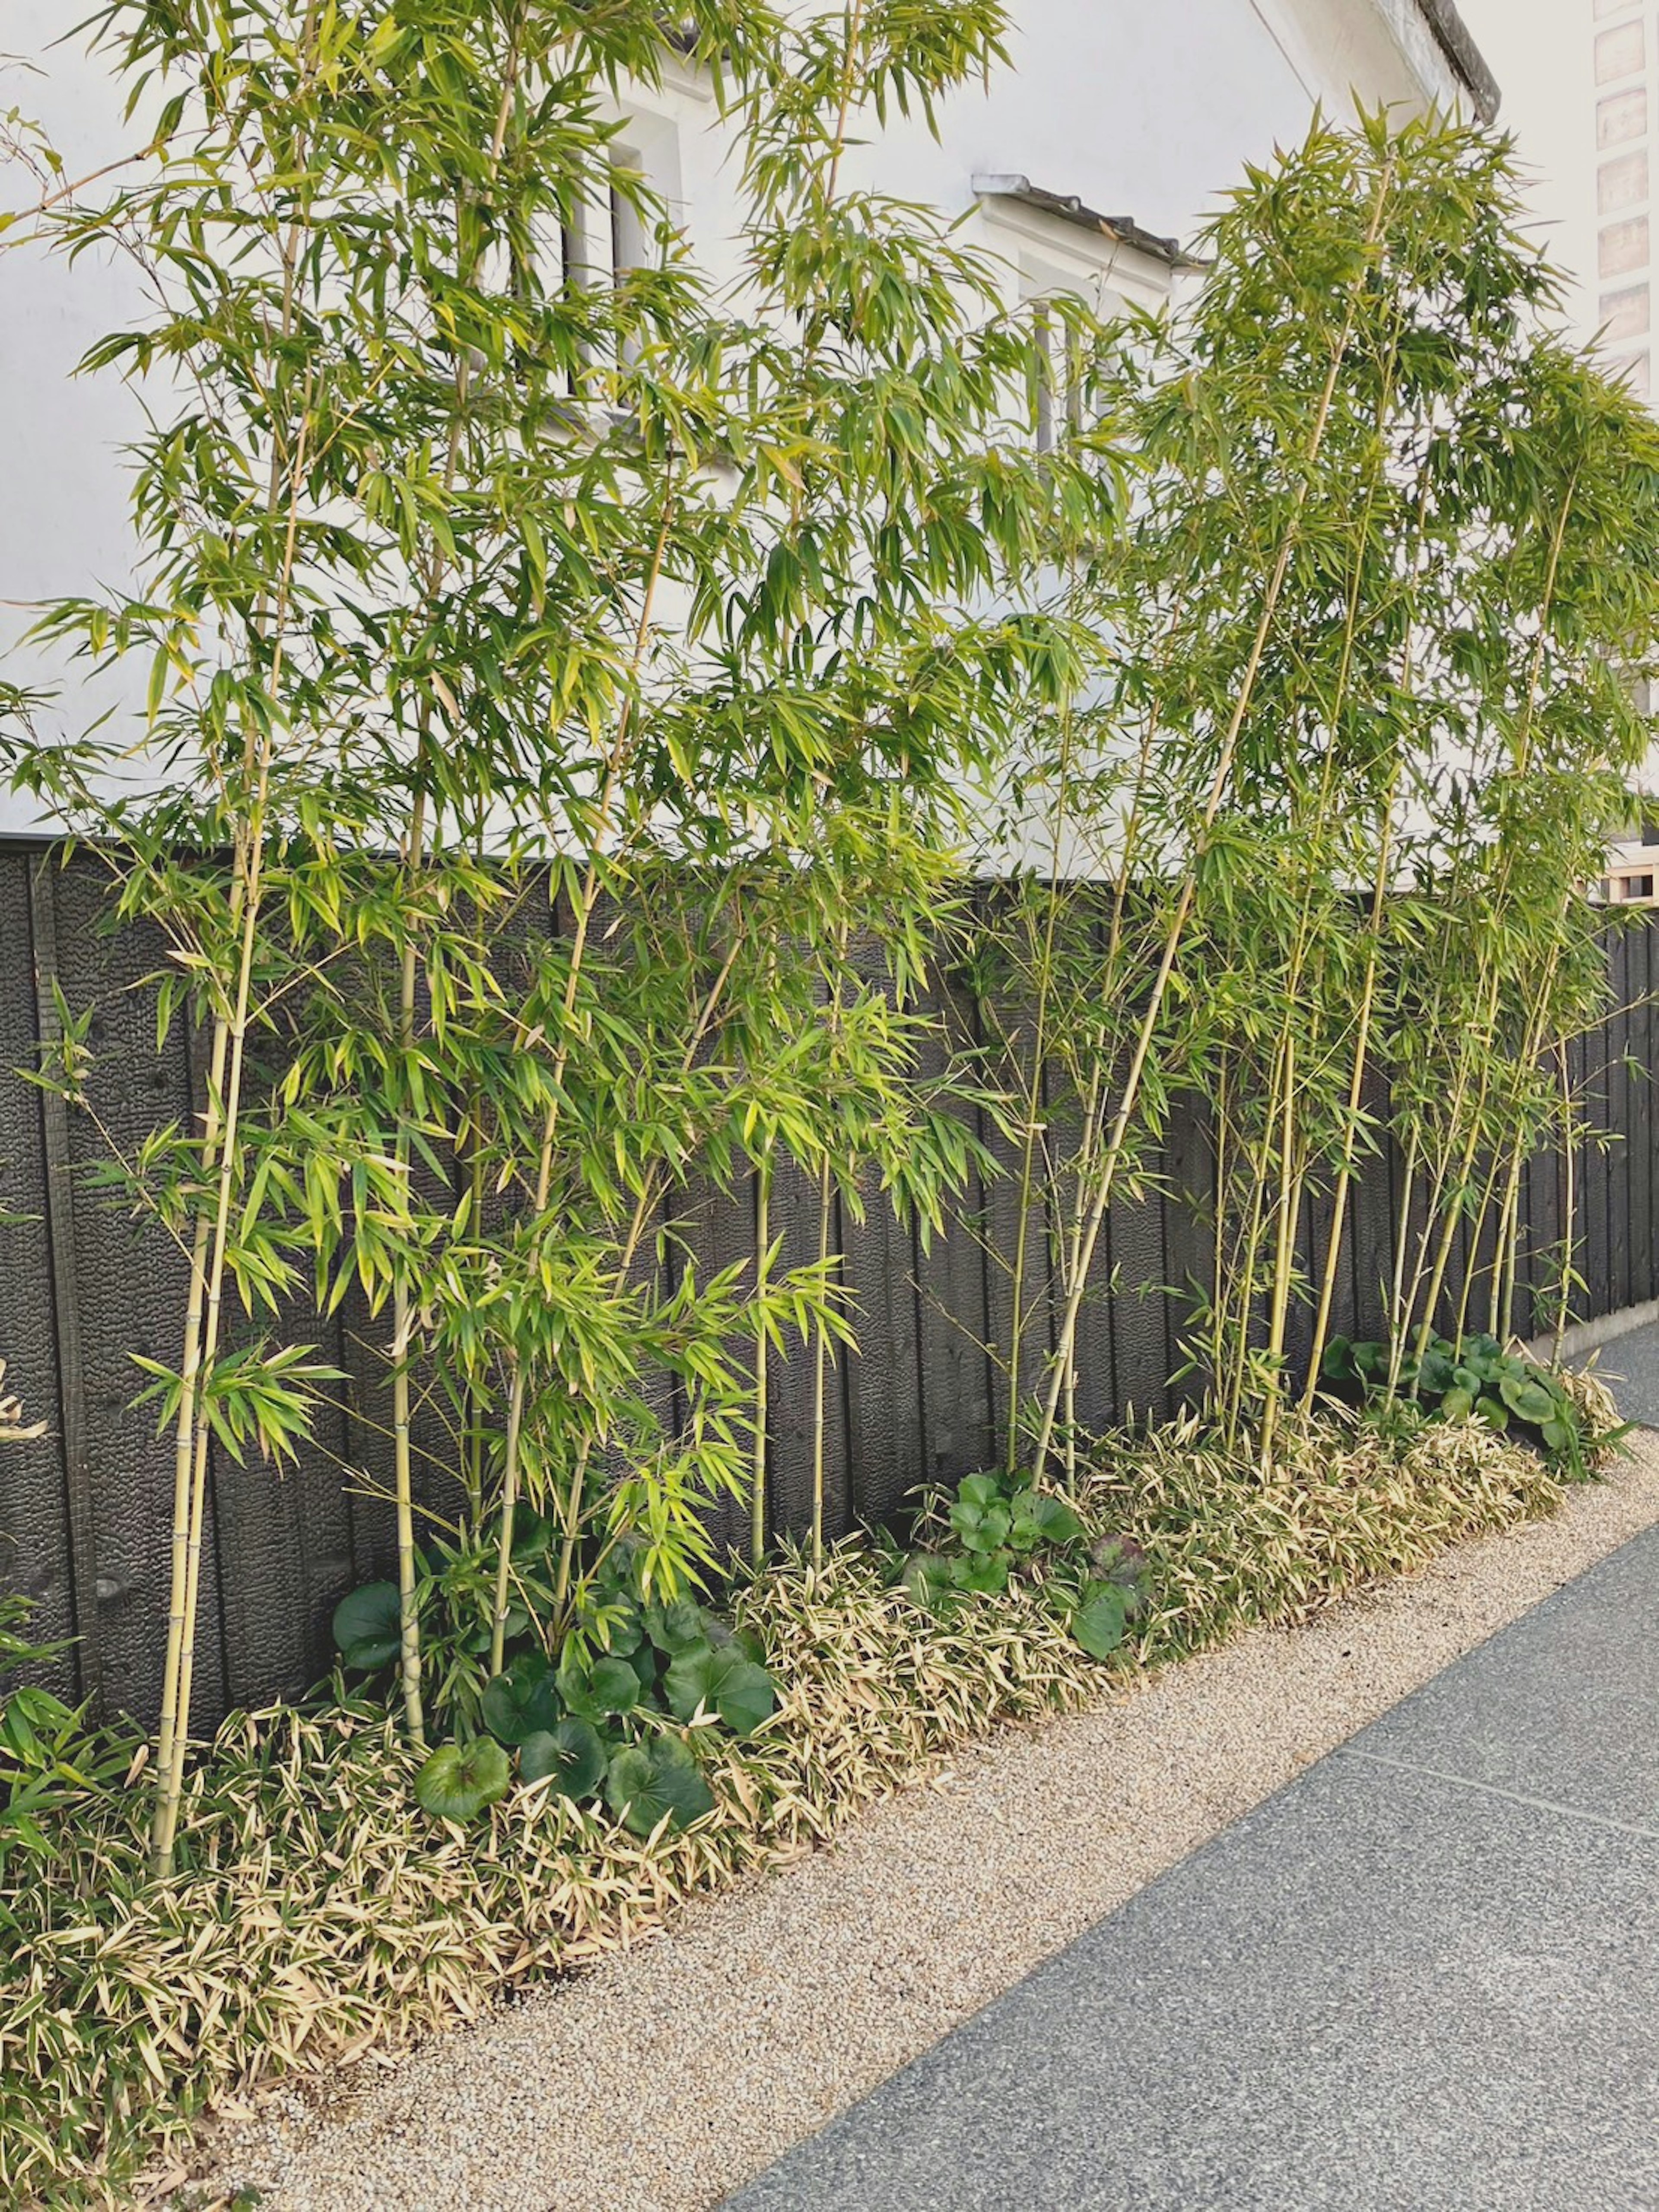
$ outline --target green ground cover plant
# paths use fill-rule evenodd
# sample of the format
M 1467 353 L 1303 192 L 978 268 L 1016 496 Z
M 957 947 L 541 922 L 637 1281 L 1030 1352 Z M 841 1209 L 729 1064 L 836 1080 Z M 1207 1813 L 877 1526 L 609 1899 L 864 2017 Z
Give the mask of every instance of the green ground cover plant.
M 687 1595 L 666 1599 L 645 1592 L 637 1544 L 617 1547 L 592 1583 L 581 1634 L 566 1637 L 555 1660 L 537 1632 L 550 1607 L 551 1564 L 559 1531 L 534 1516 L 520 1516 L 514 1538 L 515 1584 L 522 1601 L 510 1657 L 477 1688 L 453 1669 L 443 1679 L 457 1686 L 456 1712 L 434 1699 L 433 1719 L 458 1733 L 430 1753 L 415 1776 L 416 1802 L 434 1815 L 465 1823 L 499 1800 L 513 1783 L 549 1782 L 556 1793 L 580 1803 L 602 1799 L 633 1832 L 649 1836 L 663 1819 L 677 1831 L 712 1809 L 713 1801 L 682 1740 L 665 1723 L 718 1725 L 743 1738 L 753 1735 L 776 1709 L 776 1687 L 753 1641 Z M 400 1652 L 400 1594 L 396 1585 L 378 1583 L 349 1594 L 334 1613 L 335 1640 L 348 1674 L 382 1677 Z M 464 1623 L 427 1609 L 424 1642 L 441 1653 L 466 1634 Z M 470 1640 L 477 1656 L 489 1649 L 489 1625 L 475 1618 Z
M 18 2203 L 114 2204 L 141 2162 L 179 2148 L 206 2105 L 270 2075 L 396 2045 L 538 1976 L 575 1970 L 656 1924 L 679 1903 L 819 1843 L 941 1753 L 998 1724 L 1079 1707 L 1138 1668 L 1173 1661 L 1255 1622 L 1299 1620 L 1345 1591 L 1416 1565 L 1460 1538 L 1555 1510 L 1565 1479 L 1539 1455 L 1483 1425 L 1401 1416 L 1386 1431 L 1352 1413 L 1288 1425 L 1273 1474 L 1194 1423 L 1119 1439 L 1082 1474 L 1066 1507 L 1079 1534 L 1031 1543 L 997 1592 L 906 1587 L 903 1554 L 890 1545 L 839 1544 L 817 1565 L 799 1550 L 759 1572 L 739 1568 L 726 1599 L 731 1636 L 762 1656 L 776 1705 L 744 1730 L 719 1718 L 699 1662 L 673 1710 L 641 1716 L 636 1745 L 673 1744 L 676 1769 L 696 1772 L 710 1807 L 686 1822 L 662 1790 L 648 1830 L 636 1815 L 651 1792 L 642 1773 L 617 1793 L 568 1790 L 556 1768 L 512 1777 L 487 1804 L 424 1810 L 417 1785 L 423 1756 L 399 1728 L 396 1696 L 356 1694 L 341 1680 L 320 1700 L 230 1718 L 191 1772 L 173 1880 L 150 1880 L 143 1804 L 119 1790 L 78 1787 L 41 1817 L 46 1850 L 0 1868 L 0 2183 Z M 1076 1634 L 1073 1546 L 1122 1597 L 1103 1664 Z M 537 1717 L 534 1689 L 499 1716 L 508 1736 Z M 507 1747 L 481 1736 L 497 1774 L 507 1773 Z M 940 1541 L 952 1507 L 939 1498 Z
M 898 1578 L 915 1598 L 937 1613 L 946 1613 L 964 1594 L 1000 1595 L 1018 1573 L 1030 1577 L 1076 1642 L 1093 1657 L 1104 1661 L 1116 1650 L 1146 1601 L 1146 1558 L 1134 1540 L 1112 1532 L 1091 1531 L 1072 1504 L 1056 1492 L 1037 1491 L 1018 1478 L 989 1470 L 968 1475 L 950 1492 L 931 1492 L 924 1500 L 918 1534 L 922 1547 L 905 1558 Z
M 1325 1348 L 1322 1378 L 1335 1391 L 1374 1404 L 1389 1402 L 1392 1392 L 1401 1392 L 1417 1407 L 1449 1422 L 1480 1419 L 1499 1431 L 1513 1430 L 1565 1471 L 1577 1477 L 1628 1431 L 1629 1424 L 1607 1427 L 1607 1409 L 1584 1395 L 1582 1377 L 1565 1376 L 1516 1350 L 1505 1350 L 1494 1337 L 1480 1334 L 1457 1342 L 1431 1335 L 1419 1352 L 1396 1361 L 1388 1343 L 1333 1338 Z

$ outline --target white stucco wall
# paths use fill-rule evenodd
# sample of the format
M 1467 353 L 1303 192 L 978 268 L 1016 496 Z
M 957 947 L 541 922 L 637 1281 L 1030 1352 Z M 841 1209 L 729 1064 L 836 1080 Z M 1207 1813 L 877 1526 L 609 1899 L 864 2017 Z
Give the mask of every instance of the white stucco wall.
M 0 253 L 0 650 L 11 680 L 38 685 L 52 677 L 39 654 L 8 651 L 29 619 L 18 603 L 120 587 L 131 576 L 132 542 L 121 449 L 143 423 L 133 396 L 113 376 L 76 377 L 76 364 L 99 335 L 142 319 L 146 301 L 131 266 L 87 255 L 73 269 L 25 246 Z M 64 160 L 65 177 L 80 178 L 125 150 L 134 137 L 106 70 L 78 51 L 51 45 L 78 15 L 53 0 L 0 0 L 0 112 L 15 107 L 40 124 Z M 72 669 L 59 671 L 68 720 L 82 726 L 113 702 L 110 691 L 85 692 Z M 0 169 L 0 207 L 15 209 L 32 200 L 38 188 L 22 172 Z M 0 792 L 0 831 L 32 826 L 28 803 Z M 33 66 L 6 65 L 7 55 L 24 56 Z
M 946 103 L 938 143 L 920 124 L 893 128 L 848 156 L 848 179 L 960 213 L 973 205 L 975 173 L 1016 173 L 1110 215 L 1132 216 L 1155 234 L 1189 237 L 1243 166 L 1302 136 L 1316 103 L 1342 114 L 1355 94 L 1368 104 L 1455 99 L 1457 86 L 1411 0 L 1015 0 L 1012 70 Z M 122 581 L 131 564 L 121 447 L 140 423 L 137 398 L 112 377 L 75 380 L 74 365 L 94 337 L 143 316 L 143 300 L 129 270 L 85 259 L 72 268 L 25 248 L 0 256 L 0 602 L 88 592 Z M 24 58 L 32 68 L 0 65 L 0 110 L 15 105 L 40 121 L 76 176 L 119 155 L 133 142 L 103 65 L 75 44 L 53 46 L 74 15 L 59 0 L 0 0 L 0 53 Z M 737 213 L 724 137 L 708 94 L 685 75 L 636 101 L 635 151 L 681 212 L 712 275 L 729 267 Z M 1102 264 L 1093 241 L 1065 223 L 1004 205 L 974 219 L 983 241 L 1025 264 L 1025 282 L 1083 281 Z M 1145 301 L 1168 281 L 1162 264 L 1120 254 L 1103 281 Z M 24 803 L 0 794 L 0 835 L 35 826 Z M 16 207 L 31 197 L 27 179 L 0 171 L 0 206 Z M 0 652 L 23 619 L 0 605 Z M 65 719 L 81 722 L 84 701 L 70 700 Z M 23 668 L 18 680 L 38 682 L 46 672 Z

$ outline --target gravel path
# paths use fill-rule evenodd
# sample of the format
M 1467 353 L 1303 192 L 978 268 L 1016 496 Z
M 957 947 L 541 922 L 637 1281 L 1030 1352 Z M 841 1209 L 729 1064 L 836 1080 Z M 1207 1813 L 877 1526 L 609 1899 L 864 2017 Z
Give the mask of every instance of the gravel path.
M 1551 1591 L 1659 1519 L 1659 1436 L 1640 1432 L 1611 1483 L 1574 1493 L 1559 1518 L 1467 1544 L 1415 1577 L 1343 1602 L 1304 1628 L 1256 1632 L 1124 1692 L 1095 1711 L 998 1736 L 875 1810 L 842 1844 L 690 1910 L 670 1936 L 428 2044 L 394 2069 L 342 2075 L 306 2099 L 289 2089 L 221 2134 L 214 2188 L 252 2184 L 266 2212 L 687 2212 L 712 2205 L 1281 1784 Z

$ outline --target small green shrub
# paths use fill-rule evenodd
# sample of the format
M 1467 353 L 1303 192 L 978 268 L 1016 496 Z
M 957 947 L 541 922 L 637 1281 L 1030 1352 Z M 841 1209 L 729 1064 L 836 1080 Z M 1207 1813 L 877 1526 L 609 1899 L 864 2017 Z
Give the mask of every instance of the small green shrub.
M 1103 1662 L 1121 1644 L 1127 1627 L 1143 1607 L 1146 1594 L 1146 1553 L 1132 1538 L 1115 1533 L 1091 1533 L 1072 1504 L 1051 1492 L 1033 1487 L 1020 1475 L 978 1471 L 962 1479 L 954 1492 L 930 1493 L 919 1523 L 927 1543 L 899 1563 L 897 1579 L 915 1600 L 937 1614 L 966 1595 L 998 1596 L 1016 1576 L 1026 1577 L 1085 1651 Z
M 1386 1342 L 1332 1339 L 1323 1357 L 1322 1377 L 1345 1395 L 1368 1405 L 1403 1396 L 1427 1414 L 1451 1422 L 1479 1419 L 1502 1433 L 1512 1430 L 1575 1480 L 1588 1479 L 1597 1459 L 1629 1431 L 1630 1425 L 1617 1425 L 1609 1400 L 1600 1408 L 1586 1402 L 1583 1377 L 1566 1377 L 1504 1347 L 1489 1334 L 1454 1340 L 1430 1338 L 1421 1354 L 1402 1356 L 1392 1387 L 1393 1348 Z
M 514 1557 L 522 1565 L 513 1655 L 501 1672 L 477 1683 L 477 1661 L 489 1646 L 489 1619 L 469 1600 L 456 1607 L 457 1586 L 470 1592 L 470 1577 L 453 1572 L 459 1553 L 423 1577 L 427 1655 L 450 1654 L 443 1678 L 457 1688 L 447 1705 L 434 1698 L 432 1717 L 453 1727 L 455 1739 L 432 1750 L 414 1779 L 416 1799 L 434 1818 L 466 1823 L 498 1802 L 514 1778 L 550 1784 L 554 1792 L 579 1802 L 604 1800 L 632 1832 L 647 1836 L 659 1820 L 676 1831 L 714 1808 L 690 1741 L 671 1731 L 674 1723 L 695 1736 L 716 1727 L 747 1740 L 777 1711 L 777 1687 L 756 1648 L 714 1613 L 685 1596 L 665 1602 L 644 1596 L 633 1547 L 619 1545 L 587 1581 L 579 1633 L 568 1636 L 556 1657 L 541 1641 L 554 1606 L 549 1553 L 556 1532 L 533 1515 L 529 1526 L 515 1539 Z M 398 1589 L 387 1582 L 352 1591 L 335 1610 L 335 1644 L 345 1669 L 388 1680 L 398 1657 Z M 479 1558 L 493 1555 L 493 1541 L 479 1547 Z

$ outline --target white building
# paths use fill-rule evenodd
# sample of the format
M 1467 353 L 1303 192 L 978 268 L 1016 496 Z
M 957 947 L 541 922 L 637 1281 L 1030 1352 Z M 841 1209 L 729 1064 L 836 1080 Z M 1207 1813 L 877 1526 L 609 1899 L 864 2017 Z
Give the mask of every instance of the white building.
M 1498 91 L 1450 0 L 1013 0 L 1012 68 L 945 105 L 937 143 L 920 124 L 897 125 L 848 156 L 848 179 L 967 216 L 981 244 L 1006 258 L 1010 286 L 1030 296 L 1060 287 L 1152 305 L 1168 295 L 1185 240 L 1244 165 L 1304 135 L 1316 106 L 1340 117 L 1359 102 L 1493 115 Z M 137 422 L 133 398 L 110 377 L 74 381 L 73 366 L 94 337 L 143 316 L 129 275 L 85 258 L 73 268 L 27 250 L 0 256 L 0 605 L 88 592 L 121 580 L 131 556 L 120 447 Z M 57 40 L 78 15 L 64 0 L 0 0 L 0 48 L 27 66 L 0 66 L 0 113 L 14 105 L 40 121 L 74 176 L 94 168 L 131 142 L 103 63 Z M 675 209 L 712 274 L 738 216 L 710 91 L 688 70 L 629 104 L 617 147 Z M 0 832 L 33 827 L 19 802 L 0 798 Z M 0 175 L 0 208 L 31 198 L 26 177 Z
M 1650 155 L 1654 133 L 1656 29 L 1652 12 L 1638 0 L 1595 0 L 1594 61 L 1595 112 L 1597 241 L 1597 319 L 1610 360 L 1644 398 L 1650 389 L 1650 346 L 1651 325 Z
M 1592 32 L 1596 161 L 1596 321 L 1609 367 L 1644 398 L 1651 395 L 1653 263 L 1650 211 L 1656 85 L 1659 82 L 1659 22 L 1642 0 L 1595 0 Z M 1650 823 L 1644 834 L 1613 844 L 1601 894 L 1610 904 L 1659 905 L 1659 826 Z M 1643 787 L 1659 788 L 1659 762 L 1650 757 Z

